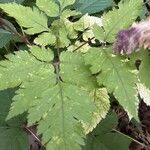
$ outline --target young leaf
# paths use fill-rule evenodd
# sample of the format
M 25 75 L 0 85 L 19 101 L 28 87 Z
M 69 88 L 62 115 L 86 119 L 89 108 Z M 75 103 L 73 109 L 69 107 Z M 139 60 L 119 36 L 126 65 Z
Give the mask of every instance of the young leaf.
M 47 24 L 47 17 L 35 7 L 33 9 L 29 7 L 27 7 L 14 3 L 10 3 L 6 4 L 0 4 L 0 8 L 4 10 L 9 16 L 14 17 L 19 24 L 20 25 L 25 28 L 26 28 L 25 31 L 28 34 L 32 34 L 39 33 L 43 31 L 47 31 L 49 30 Z
M 92 48 L 92 49 L 88 51 L 88 52 L 85 56 L 85 63 L 88 65 L 90 65 L 90 68 L 93 74 L 98 74 L 97 76 L 97 80 L 99 84 L 99 85 L 103 85 L 106 86 L 109 92 L 109 93 L 113 93 L 116 98 L 123 107 L 127 112 L 130 118 L 135 117 L 137 120 L 138 116 L 138 112 L 137 114 L 138 107 L 138 103 L 137 92 L 135 83 L 139 82 L 138 81 L 138 80 L 135 73 L 133 73 L 134 70 L 128 64 L 125 60 L 123 60 L 118 56 L 111 54 L 110 49 L 106 49 Z
M 59 15 L 59 6 L 56 2 L 55 0 L 37 0 L 36 3 L 37 6 L 49 16 L 51 17 L 55 17 Z
M 103 28 L 99 27 L 101 26 L 95 25 L 94 24 L 93 30 L 92 30 L 95 37 L 97 39 L 101 41 L 103 41 L 105 38 L 105 34 Z
M 137 18 L 140 13 L 142 6 L 142 0 L 130 0 L 128 1 L 120 2 L 118 6 L 119 7 L 118 9 L 114 8 L 113 9 L 113 10 L 103 15 L 103 25 L 105 32 L 105 40 L 111 42 L 113 42 L 115 38 L 118 31 L 131 25 L 136 18 Z
M 38 45 L 45 46 L 49 45 L 53 45 L 56 44 L 56 38 L 54 34 L 50 32 L 45 32 L 41 34 L 36 38 L 34 39 L 34 43 L 36 43 Z
M 69 45 L 71 41 L 70 42 L 68 35 L 69 37 L 69 31 L 71 31 L 67 29 L 67 26 L 66 26 L 64 21 L 67 19 L 62 20 L 64 19 L 59 19 L 61 20 L 55 20 L 52 24 L 51 28 L 52 34 L 56 36 L 57 40 L 57 42 L 55 43 L 59 48 L 63 48 L 68 46 Z
M 102 19 L 98 17 L 90 16 L 87 14 L 85 14 L 85 15 L 81 17 L 78 21 L 74 23 L 74 29 L 78 31 L 84 31 L 88 29 L 93 29 L 93 27 L 95 24 L 101 27 L 102 25 Z

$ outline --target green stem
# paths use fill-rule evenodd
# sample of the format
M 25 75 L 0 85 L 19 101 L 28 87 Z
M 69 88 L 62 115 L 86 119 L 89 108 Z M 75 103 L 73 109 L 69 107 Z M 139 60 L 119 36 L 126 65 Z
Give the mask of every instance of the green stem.
M 128 138 L 137 143 L 143 147 L 144 147 L 146 146 L 142 143 L 131 137 L 115 129 L 112 129 L 112 131 L 119 133 L 119 134 L 124 136 Z
M 90 41 L 85 41 L 85 42 L 75 49 L 72 51 L 74 52 L 81 48 L 89 42 Z M 93 37 L 89 40 L 92 40 L 96 37 Z
M 28 40 L 26 36 L 22 35 L 21 34 L 16 31 L 18 30 L 16 30 L 9 25 L 3 18 L 0 18 L 0 25 L 3 26 L 7 27 L 9 30 L 11 32 L 17 36 L 25 43 L 29 45 L 31 45 L 31 44 Z

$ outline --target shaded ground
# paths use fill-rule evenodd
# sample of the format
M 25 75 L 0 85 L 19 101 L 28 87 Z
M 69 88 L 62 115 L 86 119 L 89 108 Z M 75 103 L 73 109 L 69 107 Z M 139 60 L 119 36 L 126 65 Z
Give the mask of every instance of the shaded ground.
M 128 135 L 134 139 L 138 141 L 134 142 L 134 140 L 130 145 L 130 150 L 150 150 L 150 107 L 148 106 L 141 100 L 139 107 L 139 113 L 140 123 L 137 123 L 135 127 L 135 123 L 129 122 L 129 120 L 126 112 L 119 106 L 115 104 L 113 107 L 113 108 L 117 114 L 118 118 L 118 123 L 117 130 L 118 130 L 123 133 Z M 137 143 L 139 142 L 140 144 Z

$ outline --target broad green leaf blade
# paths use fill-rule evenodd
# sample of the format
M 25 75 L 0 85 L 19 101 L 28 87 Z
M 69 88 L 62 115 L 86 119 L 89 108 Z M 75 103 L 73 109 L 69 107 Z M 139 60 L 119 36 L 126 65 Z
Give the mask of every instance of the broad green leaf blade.
M 46 63 L 51 63 L 54 57 L 54 55 L 51 49 L 47 48 L 47 49 L 43 47 L 39 48 L 41 47 L 36 46 L 32 46 L 30 49 L 31 54 L 32 52 L 32 57 L 33 55 L 36 59 L 37 60 L 42 62 L 42 61 Z
M 131 142 L 132 142 L 131 139 L 127 138 L 127 137 L 120 134 L 111 132 L 107 132 L 107 133 L 99 135 L 96 134 L 95 137 L 91 135 L 88 140 L 87 143 L 87 147 L 82 150 L 116 150 L 116 148 L 117 146 L 117 149 L 122 150 L 128 150 L 129 147 Z
M 1 29 L 0 30 L 0 48 L 4 47 L 12 38 L 12 34 L 9 32 L 5 30 Z
M 85 14 L 85 15 L 81 17 L 78 21 L 75 22 L 73 27 L 74 27 L 75 30 L 80 31 L 84 31 L 85 33 L 85 30 L 93 29 L 93 27 L 95 24 L 101 27 L 102 25 L 102 19 L 98 17 L 91 16 L 87 14 Z
M 138 106 L 138 100 L 137 95 L 136 84 L 138 81 L 138 80 L 135 73 L 133 72 L 136 71 L 132 68 L 130 66 L 125 60 L 122 60 L 120 56 L 116 56 L 112 54 L 110 49 L 106 49 L 92 48 L 85 56 L 85 63 L 88 65 L 90 65 L 90 68 L 93 74 L 97 74 L 98 72 L 97 79 L 99 85 L 103 85 L 106 86 L 109 92 L 109 93 L 113 93 L 115 97 L 127 112 L 130 118 L 135 117 L 137 120 L 138 118 L 138 112 L 137 114 Z
M 117 148 L 118 149 L 123 150 L 127 150 L 129 148 L 130 144 L 132 141 L 129 137 L 128 139 L 127 137 L 122 135 L 122 134 L 115 133 L 109 132 L 111 133 L 108 133 L 104 135 L 104 134 L 99 136 L 99 138 L 98 136 L 96 140 L 95 140 L 97 143 L 97 145 L 99 141 L 100 142 L 108 149 L 106 150 L 116 150 L 116 146 Z
M 78 1 L 75 6 L 76 9 L 84 14 L 86 13 L 90 14 L 102 11 L 103 10 L 108 7 L 112 6 L 113 5 L 113 1 L 111 0 L 78 0 Z
M 37 0 L 36 3 L 36 4 L 40 9 L 40 10 L 44 11 L 47 15 L 51 17 L 55 17 L 59 15 L 59 6 L 56 2 L 55 0 Z
M 150 76 L 150 66 L 149 68 L 150 64 L 150 57 L 149 53 L 144 52 L 147 54 L 143 55 L 143 58 L 141 60 L 141 64 L 139 68 L 139 76 L 141 83 L 145 85 L 146 87 L 150 89 L 150 78 L 149 80 Z
M 0 90 L 7 89 L 7 88 L 19 86 L 23 81 L 28 80 L 29 80 L 31 76 L 32 78 L 32 74 L 38 74 L 39 69 L 44 67 L 42 66 L 45 65 L 43 62 L 37 60 L 36 57 L 35 57 L 27 52 L 28 51 L 18 51 L 20 52 L 16 52 L 14 56 L 14 54 L 10 54 L 6 56 L 8 60 L 2 61 L 0 63 Z M 49 61 L 51 61 L 51 58 L 49 58 Z M 46 55 L 46 57 L 48 56 L 50 55 Z M 38 51 L 38 49 L 36 50 Z M 38 52 L 36 53 L 38 54 Z M 42 55 L 41 56 L 42 58 Z
M 39 133 L 43 133 L 43 139 L 44 143 L 50 142 L 46 145 L 48 150 L 59 149 L 66 150 L 68 149 L 77 150 L 81 149 L 79 144 L 83 145 L 83 141 L 82 137 L 86 136 L 83 132 L 83 130 L 79 124 L 87 125 L 89 124 L 92 117 L 92 111 L 94 111 L 94 106 L 92 101 L 92 97 L 90 97 L 88 91 L 85 90 L 74 85 L 58 83 L 60 84 L 56 86 L 51 89 L 49 89 L 43 93 L 43 97 L 44 99 L 48 99 L 49 95 L 54 95 L 53 97 L 48 100 L 51 101 L 51 102 L 49 106 L 51 105 L 48 112 L 45 115 L 43 120 L 41 121 L 38 129 Z M 44 127 L 49 126 L 48 129 Z M 54 93 L 55 90 L 55 95 L 52 93 Z M 55 105 L 53 108 L 51 107 Z
M 54 86 L 56 83 L 56 79 L 54 75 L 54 69 L 52 65 L 50 66 L 45 64 L 44 66 L 40 66 L 38 73 L 32 75 L 32 79 L 28 80 L 32 82 L 32 84 L 29 83 L 31 82 L 25 82 L 21 85 L 19 90 L 16 92 L 16 96 L 13 98 L 13 102 L 11 106 L 10 112 L 7 118 L 8 119 L 9 119 L 22 113 L 28 111 L 29 108 L 37 103 L 37 105 L 36 109 L 38 110 L 36 111 L 35 109 L 36 114 L 33 111 L 30 117 L 34 116 L 33 120 L 32 118 L 31 118 L 32 122 L 37 121 L 39 121 L 41 118 L 45 113 L 50 106 L 47 104 L 48 100 L 49 99 L 42 99 L 41 101 L 42 93 L 52 86 Z M 43 109 L 39 109 L 37 108 L 38 107 L 41 108 Z M 43 107 L 45 107 L 46 105 L 47 109 Z M 50 94 L 49 96 L 51 96 Z M 38 103 L 39 101 L 39 105 Z
M 2 61 L 0 63 L 0 77 L 1 79 L 0 90 L 7 89 L 7 88 L 19 86 L 20 84 L 26 81 L 30 81 L 30 77 L 31 79 L 33 75 L 38 75 L 38 72 L 42 72 L 40 71 L 47 73 L 47 72 L 49 68 L 50 61 L 52 61 L 53 57 L 53 56 L 52 52 L 48 49 L 43 48 L 42 50 L 41 48 L 34 46 L 36 47 L 32 47 L 30 51 L 32 54 L 32 55 L 26 51 L 20 51 L 15 53 L 15 55 L 11 54 L 6 56 L 8 60 Z M 34 92 L 39 91 L 36 88 L 31 85 L 25 92 L 27 92 L 28 98 L 29 99 L 25 99 L 23 94 L 22 96 L 21 94 L 21 101 L 18 100 L 17 102 L 12 104 L 12 106 L 16 108 L 12 113 L 11 116 L 15 116 L 24 112 L 27 111 L 28 105 L 28 100 L 36 98 L 29 95 L 28 96 L 28 92 L 35 90 Z M 19 92 L 21 93 L 22 89 L 21 88 Z M 41 81 L 41 88 L 43 84 Z M 46 61 L 45 63 L 41 61 Z M 53 70 L 52 74 L 54 72 Z M 17 91 L 16 94 L 18 93 Z
M 12 101 L 12 99 L 15 94 L 15 89 L 8 89 L 6 90 L 0 91 L 0 104 L 1 102 L 0 109 L 0 126 L 4 126 L 3 125 L 5 126 L 6 124 L 5 120 L 9 111 L 10 106 Z
M 21 3 L 25 0 L 0 0 L 0 3 L 9 3 L 12 2 Z
M 110 105 L 109 96 L 106 89 L 104 88 L 100 88 L 95 90 L 91 93 L 94 98 L 94 101 L 97 109 L 96 110 L 93 115 L 93 117 L 90 125 L 84 128 L 86 128 L 86 133 L 88 133 L 92 131 L 97 125 L 101 120 L 105 118 L 110 108 Z
M 92 92 L 89 94 L 93 97 L 95 102 L 96 108 L 90 124 L 88 125 L 84 125 L 86 132 L 87 133 L 88 133 L 93 130 L 96 126 L 101 120 L 103 117 L 104 119 L 106 115 L 109 110 L 110 106 L 109 101 L 109 97 L 107 93 L 106 89 L 95 89 L 97 84 L 96 85 L 95 78 L 91 76 L 88 66 L 86 66 L 84 65 L 84 61 L 82 55 L 79 53 L 72 53 L 68 52 L 70 53 L 64 53 L 63 52 L 61 62 L 62 60 L 61 69 L 61 76 L 64 82 L 68 82 L 69 83 L 74 84 L 82 88 L 85 88 Z M 67 73 L 69 69 L 69 74 Z M 70 78 L 70 76 L 72 77 L 74 78 Z
M 149 89 L 142 84 L 140 83 L 138 84 L 137 85 L 139 94 L 141 98 L 146 104 L 146 105 L 150 106 L 150 89 Z
M 75 10 L 65 9 L 62 13 L 62 15 L 60 16 L 62 19 L 66 19 L 70 17 L 71 16 L 76 16 L 81 15 L 81 12 L 79 12 Z
M 43 31 L 47 31 L 49 30 L 47 24 L 47 17 L 35 7 L 33 9 L 29 7 L 27 7 L 14 3 L 10 3 L 6 4 L 0 4 L 0 8 L 4 10 L 4 12 L 6 12 L 9 16 L 14 17 L 19 24 L 21 26 L 25 28 L 26 28 L 25 31 L 28 34 L 32 34 L 39 33 Z
M 9 128 L 8 130 L 7 125 L 5 128 L 1 128 L 0 126 L 1 129 L 0 130 L 1 134 L 0 135 L 0 146 L 2 150 L 29 150 L 29 148 L 27 136 L 25 132 L 18 128 Z
M 52 150 L 57 149 L 65 150 L 69 149 L 76 150 L 81 150 L 81 147 L 84 143 L 83 137 L 97 125 L 101 119 L 105 117 L 109 109 L 109 98 L 106 90 L 102 89 L 98 89 L 96 95 L 94 92 L 97 85 L 94 77 L 92 77 L 88 68 L 84 63 L 84 59 L 80 53 L 76 53 L 62 52 L 61 57 L 60 72 L 58 73 L 56 68 L 57 75 L 54 71 L 53 65 L 44 61 L 43 56 L 34 54 L 38 59 L 42 59 L 45 63 L 45 65 L 39 67 L 38 73 L 33 73 L 29 80 L 24 81 L 17 92 L 13 100 L 12 106 L 7 119 L 9 119 L 15 116 L 24 112 L 28 111 L 28 126 L 38 122 L 38 133 L 43 135 L 43 143 L 45 143 L 48 150 Z M 72 75 L 72 80 L 68 78 L 68 74 Z M 59 74 L 61 76 L 61 80 L 58 79 Z M 30 51 L 32 52 L 34 48 Z M 96 100 L 96 103 L 93 101 Z
M 111 111 L 107 114 L 106 118 L 101 121 L 93 131 L 93 134 L 104 135 L 102 134 L 107 134 L 107 133 L 112 131 L 117 125 L 118 122 L 116 113 Z
M 92 30 L 95 37 L 97 39 L 100 41 L 103 41 L 105 38 L 105 33 L 103 28 L 97 25 L 94 25 L 93 30 Z
M 45 32 L 41 34 L 36 38 L 34 39 L 34 43 L 36 43 L 38 45 L 45 46 L 49 45 L 53 45 L 56 44 L 56 37 L 53 33 L 49 32 Z
M 0 148 L 4 150 L 29 150 L 28 139 L 27 135 L 23 129 L 21 129 L 21 128 L 25 122 L 23 117 L 19 116 L 6 122 L 5 119 L 9 111 L 10 103 L 11 105 L 12 98 L 14 95 L 14 89 L 6 89 L 8 90 L 0 91 L 0 104 L 1 102 L 0 109 L 0 134 Z
M 59 1 L 61 10 L 62 10 L 66 7 L 75 3 L 75 0 L 57 0 Z
M 6 126 L 6 121 L 5 120 L 9 111 L 12 100 L 13 96 L 14 98 L 15 92 L 16 89 L 8 89 L 6 90 L 0 91 L 0 104 L 1 102 L 0 109 L 0 126 Z M 16 121 L 17 126 L 18 125 L 20 125 L 18 123 L 20 122 L 17 123 Z M 8 124 L 11 125 L 11 122 Z
M 103 25 L 105 32 L 105 40 L 111 42 L 113 42 L 115 39 L 116 35 L 118 32 L 118 31 L 131 25 L 136 19 L 140 13 L 140 12 L 142 8 L 142 0 L 128 0 L 130 1 L 120 2 L 118 6 L 119 8 L 117 9 L 115 8 L 107 13 L 103 15 Z
M 95 88 L 96 84 L 96 81 L 94 77 L 92 77 L 88 66 L 85 66 L 83 57 L 81 53 L 63 52 L 65 53 L 61 53 L 61 62 L 62 62 L 60 66 L 61 67 L 61 71 L 60 74 L 64 82 L 67 82 L 71 84 L 74 84 L 82 88 L 86 87 L 86 88 L 90 89 L 88 90 L 90 91 Z M 69 74 L 68 72 L 69 70 Z M 88 81 L 88 85 L 87 83 Z M 73 78 L 70 78 L 71 77 Z
M 117 116 L 113 113 L 109 113 L 105 119 L 100 122 L 98 126 L 94 129 L 94 131 L 87 136 L 86 146 L 82 149 L 85 150 L 116 150 L 116 148 L 122 150 L 127 150 L 129 146 L 130 142 L 131 144 L 131 139 L 130 139 L 125 136 L 121 135 L 117 133 L 112 132 L 112 128 L 113 130 L 117 125 Z

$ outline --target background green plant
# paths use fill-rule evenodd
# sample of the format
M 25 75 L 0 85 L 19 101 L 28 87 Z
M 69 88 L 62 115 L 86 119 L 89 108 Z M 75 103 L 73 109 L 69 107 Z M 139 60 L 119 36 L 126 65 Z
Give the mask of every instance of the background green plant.
M 138 104 L 139 104 L 137 83 L 142 83 L 146 88 L 150 89 L 149 76 L 149 53 L 141 51 L 137 53 L 126 56 L 113 55 L 112 50 L 112 45 L 119 30 L 129 27 L 142 13 L 143 5 L 142 1 L 133 0 L 121 1 L 116 8 L 116 3 L 110 0 L 100 1 L 76 0 L 36 0 L 36 2 L 32 1 L 16 1 L 16 3 L 3 3 L 7 1 L 0 1 L 0 6 L 3 18 L 0 18 L 0 46 L 1 50 L 0 73 L 0 103 L 1 111 L 0 124 L 2 132 L 0 136 L 0 147 L 7 150 L 12 149 L 16 150 L 23 149 L 27 150 L 29 147 L 27 140 L 27 136 L 24 130 L 30 126 L 37 125 L 37 134 L 42 136 L 42 143 L 47 150 L 78 150 L 83 149 L 90 150 L 105 149 L 113 150 L 120 146 L 120 150 L 127 149 L 132 140 L 120 134 L 110 132 L 115 128 L 117 121 L 115 114 L 110 111 L 111 102 L 110 95 L 112 95 L 126 111 L 130 119 L 133 118 L 139 121 L 138 116 Z M 84 13 L 94 14 L 93 16 L 102 17 L 102 28 L 97 24 L 92 24 L 92 21 L 87 18 L 90 16 Z M 141 59 L 141 64 L 138 71 L 135 65 L 135 61 Z M 100 41 L 100 45 L 97 47 L 96 43 L 91 43 L 95 38 Z M 14 140 L 10 139 L 15 136 Z

